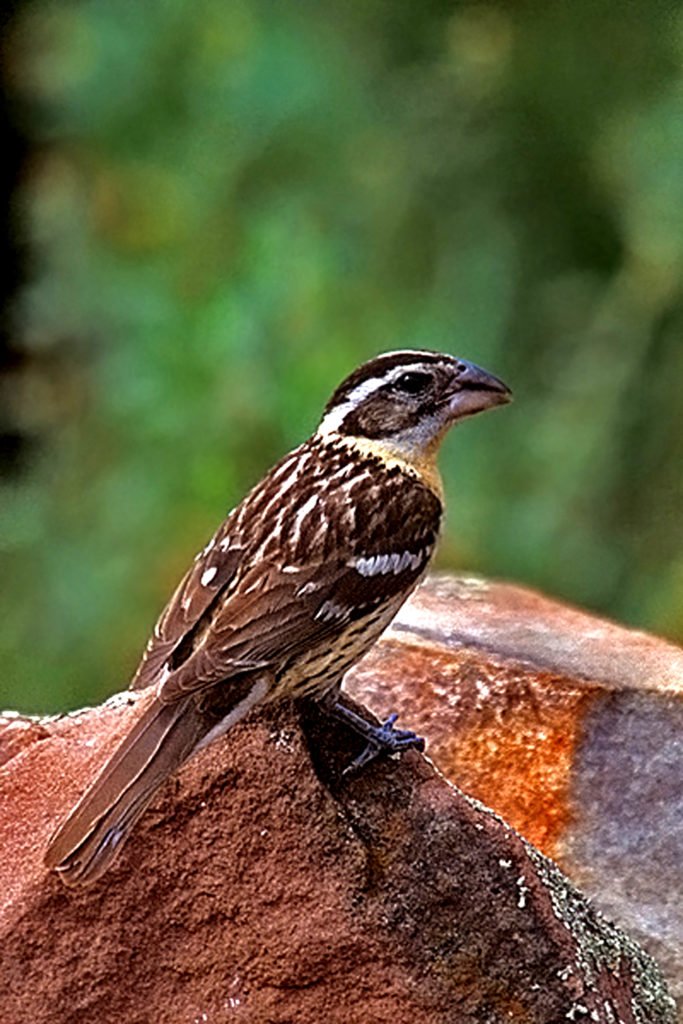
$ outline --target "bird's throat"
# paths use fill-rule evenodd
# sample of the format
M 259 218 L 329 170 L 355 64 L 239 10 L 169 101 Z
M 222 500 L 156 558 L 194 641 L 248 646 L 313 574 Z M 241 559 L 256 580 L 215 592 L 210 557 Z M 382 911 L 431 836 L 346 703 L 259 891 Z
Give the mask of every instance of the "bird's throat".
M 373 457 L 379 460 L 389 469 L 396 467 L 408 475 L 418 479 L 443 503 L 444 497 L 443 483 L 437 464 L 437 457 L 440 439 L 425 447 L 409 453 L 393 445 L 387 439 L 374 439 L 338 434 L 326 436 L 327 442 L 332 441 L 335 445 L 340 444 L 364 457 Z

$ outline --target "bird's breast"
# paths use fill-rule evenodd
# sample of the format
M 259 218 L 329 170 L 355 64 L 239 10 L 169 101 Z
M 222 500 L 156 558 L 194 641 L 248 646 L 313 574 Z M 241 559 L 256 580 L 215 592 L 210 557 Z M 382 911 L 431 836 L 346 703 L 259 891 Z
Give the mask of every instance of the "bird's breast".
M 341 681 L 348 670 L 367 653 L 391 622 L 405 598 L 401 596 L 376 609 L 336 634 L 334 639 L 326 639 L 316 644 L 284 669 L 278 676 L 272 695 L 274 700 L 282 696 L 299 698 L 308 696 L 318 699 Z

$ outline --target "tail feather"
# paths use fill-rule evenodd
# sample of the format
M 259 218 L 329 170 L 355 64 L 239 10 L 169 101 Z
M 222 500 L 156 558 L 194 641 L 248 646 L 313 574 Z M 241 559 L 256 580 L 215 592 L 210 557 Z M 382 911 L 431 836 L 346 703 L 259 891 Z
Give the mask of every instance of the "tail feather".
M 153 798 L 159 786 L 197 750 L 237 721 L 265 694 L 265 684 L 257 679 L 247 695 L 226 716 L 218 728 L 216 721 L 200 710 L 191 695 L 169 705 L 154 699 L 51 840 L 45 858 L 46 866 L 56 871 L 68 886 L 93 883 L 109 868 L 136 822 Z
M 171 705 L 166 705 L 156 700 L 149 706 L 51 840 L 45 860 L 47 866 L 56 870 L 67 885 L 88 884 L 95 881 L 109 866 L 136 820 L 147 806 L 160 784 L 187 759 L 209 726 L 197 710 L 191 697 Z

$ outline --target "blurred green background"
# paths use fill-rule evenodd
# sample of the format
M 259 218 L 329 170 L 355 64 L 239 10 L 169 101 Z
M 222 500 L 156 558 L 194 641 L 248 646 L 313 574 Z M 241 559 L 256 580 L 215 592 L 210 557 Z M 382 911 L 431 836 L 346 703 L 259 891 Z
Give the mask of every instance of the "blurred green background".
M 26 711 L 52 711 L 95 701 L 126 685 L 156 615 L 187 563 L 231 506 L 271 463 L 310 432 L 330 391 L 358 362 L 385 348 L 438 347 L 472 359 L 502 376 L 515 390 L 515 405 L 464 425 L 447 442 L 443 462 L 450 512 L 438 565 L 518 580 L 683 641 L 682 482 L 683 430 L 683 16 L 680 5 L 644 0 L 460 3 L 369 0 L 354 3 L 188 0 L 37 2 L 22 5 L 5 35 L 4 60 L 11 101 L 31 148 L 13 210 L 28 253 L 28 278 L 10 308 L 12 358 L 0 380 L 3 424 L 31 442 L 1 477 L 0 703 Z

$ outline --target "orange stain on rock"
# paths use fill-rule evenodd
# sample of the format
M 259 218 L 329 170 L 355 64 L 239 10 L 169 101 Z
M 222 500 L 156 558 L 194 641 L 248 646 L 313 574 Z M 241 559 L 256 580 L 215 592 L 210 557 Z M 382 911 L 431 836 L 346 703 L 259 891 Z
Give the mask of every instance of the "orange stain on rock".
M 465 648 L 448 651 L 424 644 L 386 639 L 354 674 L 347 688 L 354 698 L 365 701 L 380 715 L 399 710 L 402 725 L 427 736 L 427 752 L 447 778 L 501 815 L 519 832 L 550 857 L 558 858 L 564 833 L 570 827 L 574 814 L 571 797 L 572 767 L 587 712 L 604 687 L 595 684 L 574 682 L 564 677 L 493 657 L 490 653 Z
M 562 836 L 571 823 L 570 782 L 573 757 L 583 717 L 581 705 L 586 700 L 584 695 L 572 706 L 554 710 L 540 722 L 529 708 L 521 707 L 502 721 L 468 729 L 431 746 L 432 757 L 444 774 L 467 792 L 495 810 L 519 832 L 550 857 L 557 857 Z

